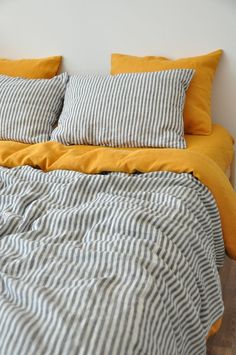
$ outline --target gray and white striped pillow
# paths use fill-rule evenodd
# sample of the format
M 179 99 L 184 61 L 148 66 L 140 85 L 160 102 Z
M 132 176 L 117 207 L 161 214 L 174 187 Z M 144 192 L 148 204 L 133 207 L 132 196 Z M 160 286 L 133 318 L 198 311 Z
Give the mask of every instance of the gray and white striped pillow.
M 53 127 L 57 121 L 61 112 L 66 86 L 68 79 L 68 74 L 64 73 L 51 79 L 28 79 L 18 78 L 0 75 L 0 140 L 10 140 L 28 143 L 37 143 L 49 140 Z
M 78 75 L 71 76 L 68 82 L 65 97 L 64 107 L 58 123 L 58 127 L 53 131 L 51 139 L 67 145 L 72 144 L 82 144 L 118 147 L 152 147 L 185 148 L 183 117 L 183 111 L 185 99 L 185 93 L 193 76 L 194 71 L 190 69 L 178 69 L 158 72 L 144 73 L 121 74 L 114 76 L 100 76 Z

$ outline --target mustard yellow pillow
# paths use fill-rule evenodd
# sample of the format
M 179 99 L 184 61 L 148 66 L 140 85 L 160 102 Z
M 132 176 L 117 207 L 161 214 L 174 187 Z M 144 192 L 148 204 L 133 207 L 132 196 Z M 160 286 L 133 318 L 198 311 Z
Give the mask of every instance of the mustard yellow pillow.
M 21 77 L 31 79 L 49 79 L 55 76 L 58 72 L 62 58 L 61 56 L 51 56 L 51 57 L 35 59 L 26 59 L 12 60 L 8 59 L 0 58 L 0 74 L 15 77 Z
M 184 119 L 185 133 L 191 134 L 208 135 L 212 133 L 211 106 L 211 100 L 212 84 L 217 65 L 222 54 L 222 50 L 217 50 L 217 51 L 201 56 L 173 60 L 163 57 L 149 56 L 145 57 L 141 57 L 119 54 L 112 54 L 111 63 L 111 74 L 115 74 L 137 72 L 148 72 L 182 68 L 187 69 L 195 69 L 195 74 L 191 82 L 186 95 L 186 99 L 184 111 Z

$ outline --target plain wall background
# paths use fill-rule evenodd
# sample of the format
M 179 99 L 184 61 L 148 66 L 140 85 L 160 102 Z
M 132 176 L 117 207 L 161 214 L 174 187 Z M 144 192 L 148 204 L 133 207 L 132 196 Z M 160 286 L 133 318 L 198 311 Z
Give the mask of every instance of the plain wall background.
M 200 55 L 219 48 L 223 49 L 224 53 L 215 78 L 213 93 L 213 120 L 222 124 L 231 131 L 232 135 L 236 138 L 236 0 L 110 0 L 89 1 L 83 0 L 0 0 L 0 56 L 13 58 L 26 57 L 40 57 L 49 55 L 60 54 L 64 56 L 64 68 L 71 73 L 77 72 L 84 73 L 108 73 L 110 66 L 110 56 L 111 52 L 117 52 L 141 55 L 162 55 L 175 58 L 180 57 Z

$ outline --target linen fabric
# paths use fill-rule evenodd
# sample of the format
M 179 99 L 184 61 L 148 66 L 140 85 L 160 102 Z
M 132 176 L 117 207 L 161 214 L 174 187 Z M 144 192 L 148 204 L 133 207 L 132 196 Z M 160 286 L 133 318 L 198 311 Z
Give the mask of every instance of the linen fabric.
M 204 354 L 206 350 L 206 338 L 213 323 L 223 315 L 223 306 L 218 269 L 224 260 L 224 247 L 218 210 L 214 199 L 209 190 L 190 174 L 176 174 L 169 172 L 130 175 L 119 173 L 88 175 L 62 170 L 47 173 L 25 166 L 9 169 L 0 167 L 0 266 L 1 270 L 0 315 L 0 347 L 3 354 L 52 355 L 66 354 L 75 355 L 166 354 Z
M 24 59 L 20 59 L 14 60 L 12 59 L 0 58 L 0 74 L 17 77 L 22 77 L 30 79 L 48 79 L 54 77 L 58 73 L 62 58 L 61 56 L 53 56 L 44 58 Z
M 58 127 L 53 131 L 51 139 L 67 145 L 76 144 L 84 144 L 117 147 L 154 147 L 185 148 L 183 121 L 183 111 L 185 99 L 185 93 L 194 74 L 194 70 L 180 69 L 151 73 L 123 74 L 116 76 L 103 76 L 75 75 L 70 77 L 66 90 L 64 107 L 58 123 Z
M 186 95 L 186 102 L 184 110 L 184 119 L 185 133 L 191 134 L 208 135 L 212 133 L 212 123 L 211 100 L 213 80 L 218 63 L 222 54 L 222 50 L 218 50 L 208 54 L 194 57 L 184 58 L 174 60 L 163 57 L 151 56 L 142 57 L 113 53 L 111 59 L 111 74 L 142 72 L 151 72 L 171 69 L 184 68 L 195 69 L 195 74 L 191 82 Z
M 0 165 L 8 168 L 27 165 L 47 171 L 60 170 L 66 169 L 85 173 L 86 174 L 95 174 L 111 172 L 124 172 L 128 174 L 161 171 L 169 171 L 177 173 L 188 173 L 193 175 L 209 188 L 217 203 L 220 214 L 226 252 L 232 258 L 236 260 L 236 194 L 225 173 L 232 160 L 234 152 L 232 138 L 224 128 L 216 124 L 214 130 L 214 135 L 202 137 L 190 136 L 186 137 L 188 144 L 187 149 L 126 148 L 117 148 L 79 145 L 67 146 L 51 141 L 34 145 L 22 143 L 5 141 L 0 141 Z M 221 142 L 217 149 L 212 147 L 218 142 Z M 221 150 L 221 154 L 217 153 Z
M 49 140 L 54 125 L 58 119 L 61 112 L 68 75 L 65 73 L 50 79 L 30 79 L 16 78 L 3 75 L 0 75 L 0 140 L 6 140 L 17 141 L 27 143 L 35 143 L 47 141 Z

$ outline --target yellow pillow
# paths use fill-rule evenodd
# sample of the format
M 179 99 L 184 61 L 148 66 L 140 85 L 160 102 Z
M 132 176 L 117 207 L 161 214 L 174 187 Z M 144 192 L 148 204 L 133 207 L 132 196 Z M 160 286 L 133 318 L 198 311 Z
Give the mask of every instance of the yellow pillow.
M 58 72 L 62 58 L 61 56 L 53 56 L 51 57 L 35 59 L 28 59 L 12 60 L 8 59 L 0 58 L 0 74 L 16 77 L 21 77 L 31 79 L 49 79 L 55 76 Z
M 208 135 L 212 133 L 211 108 L 211 100 L 212 84 L 217 65 L 222 54 L 222 50 L 217 50 L 217 51 L 201 56 L 173 60 L 163 57 L 150 56 L 146 57 L 141 57 L 119 54 L 112 54 L 111 63 L 111 74 L 127 73 L 134 72 L 148 72 L 182 68 L 195 69 L 195 74 L 191 82 L 186 95 L 186 101 L 184 111 L 184 115 L 185 133 L 191 134 Z

